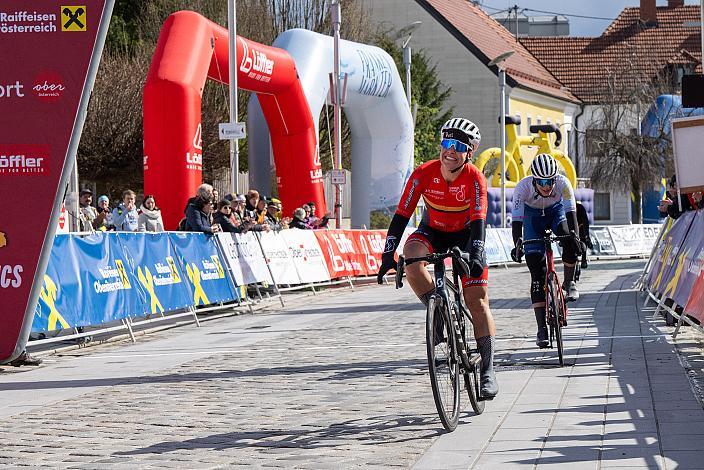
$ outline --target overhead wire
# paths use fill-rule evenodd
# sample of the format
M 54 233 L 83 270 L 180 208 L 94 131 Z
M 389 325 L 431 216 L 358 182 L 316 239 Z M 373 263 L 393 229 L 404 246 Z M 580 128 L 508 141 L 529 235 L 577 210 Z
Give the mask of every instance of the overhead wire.
M 529 11 L 539 13 L 554 15 L 559 15 L 569 17 L 598 20 L 603 20 L 612 21 L 616 18 L 599 17 L 595 16 L 574 14 L 568 13 L 549 11 L 526 8 L 522 8 L 523 11 Z M 484 4 L 482 4 L 481 8 L 487 9 L 495 11 L 490 16 L 503 12 L 507 11 L 513 8 L 505 9 L 501 9 Z

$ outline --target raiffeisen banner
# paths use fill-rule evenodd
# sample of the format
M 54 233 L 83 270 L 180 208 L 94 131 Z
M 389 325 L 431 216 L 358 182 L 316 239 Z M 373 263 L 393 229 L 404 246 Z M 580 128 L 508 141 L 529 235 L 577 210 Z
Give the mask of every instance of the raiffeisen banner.
M 26 345 L 38 296 L 46 268 L 60 211 L 65 186 L 73 166 L 90 94 L 101 54 L 114 0 L 80 0 L 76 2 L 53 0 L 1 0 L 0 8 L 0 177 L 0 362 L 7 362 L 20 354 Z

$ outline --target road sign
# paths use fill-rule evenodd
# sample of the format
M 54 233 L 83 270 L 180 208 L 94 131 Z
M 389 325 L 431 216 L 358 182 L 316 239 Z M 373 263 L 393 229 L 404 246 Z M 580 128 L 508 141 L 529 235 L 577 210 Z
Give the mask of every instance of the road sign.
M 330 171 L 332 185 L 333 184 L 345 185 L 346 183 L 346 174 L 344 169 L 342 169 L 336 170 L 334 169 Z
M 220 140 L 241 139 L 246 138 L 246 131 L 244 122 L 239 122 L 231 123 L 219 123 L 219 136 Z

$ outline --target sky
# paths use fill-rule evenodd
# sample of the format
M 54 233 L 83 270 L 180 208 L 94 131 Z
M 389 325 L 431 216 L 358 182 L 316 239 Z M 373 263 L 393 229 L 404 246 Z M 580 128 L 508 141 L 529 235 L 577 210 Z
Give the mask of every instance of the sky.
M 570 24 L 570 36 L 599 36 L 618 15 L 624 7 L 636 7 L 640 4 L 639 0 L 480 0 L 481 5 L 490 14 L 498 10 L 506 9 L 518 4 L 519 12 L 521 8 L 546 11 L 556 13 L 578 15 L 602 18 L 607 19 L 592 19 L 567 16 Z M 525 11 L 526 16 L 541 16 L 546 14 L 532 11 Z M 667 0 L 657 0 L 657 6 L 667 6 Z M 685 4 L 699 4 L 701 0 L 685 0 Z

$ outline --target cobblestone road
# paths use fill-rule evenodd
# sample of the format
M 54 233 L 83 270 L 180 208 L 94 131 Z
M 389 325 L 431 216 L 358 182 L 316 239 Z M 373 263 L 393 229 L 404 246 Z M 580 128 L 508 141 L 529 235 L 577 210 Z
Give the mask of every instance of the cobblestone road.
M 0 467 L 25 465 L 67 468 L 351 468 L 417 467 L 422 468 L 507 468 L 508 464 L 522 465 L 578 463 L 594 469 L 604 457 L 604 412 L 598 422 L 601 447 L 552 461 L 542 425 L 553 430 L 555 417 L 547 412 L 523 417 L 533 422 L 512 428 L 509 410 L 530 412 L 539 406 L 525 398 L 547 392 L 529 381 L 542 375 L 547 386 L 566 387 L 567 369 L 557 369 L 554 352 L 541 353 L 533 346 L 534 322 L 527 297 L 529 278 L 526 268 L 491 269 L 491 303 L 499 332 L 497 362 L 502 393 L 480 418 L 464 412 L 457 432 L 444 434 L 435 411 L 426 371 L 423 331 L 424 313 L 407 288 L 397 292 L 390 286 L 347 289 L 290 302 L 284 310 L 227 318 L 154 334 L 134 345 L 125 343 L 106 345 L 48 358 L 39 370 L 0 373 Z M 613 317 L 623 289 L 628 290 L 642 267 L 643 261 L 594 262 L 582 286 L 584 293 L 568 330 L 568 352 L 582 364 L 592 363 L 593 381 L 583 374 L 581 385 L 599 387 L 613 379 L 605 369 L 610 365 L 584 354 L 586 334 L 607 335 L 594 329 L 594 308 L 612 306 L 604 312 Z M 528 439 L 527 431 L 536 433 L 538 445 L 525 450 L 518 458 L 510 452 L 520 447 L 501 433 Z M 662 446 L 634 465 L 667 467 Z M 580 404 L 597 406 L 601 398 L 590 391 Z M 692 351 L 690 371 L 695 370 L 699 357 Z M 660 357 L 660 361 L 678 361 L 675 354 Z M 633 467 L 623 456 L 618 462 Z

